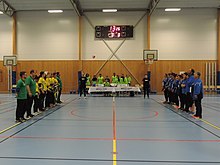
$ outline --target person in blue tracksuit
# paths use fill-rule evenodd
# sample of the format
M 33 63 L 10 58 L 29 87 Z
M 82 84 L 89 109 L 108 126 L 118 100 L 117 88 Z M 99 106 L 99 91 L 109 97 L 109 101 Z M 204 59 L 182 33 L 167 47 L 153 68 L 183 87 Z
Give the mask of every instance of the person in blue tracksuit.
M 169 89 L 168 87 L 169 91 L 169 104 L 174 104 L 174 82 L 175 78 L 173 77 L 175 77 L 174 73 L 171 73 L 169 81 Z
M 168 89 L 167 85 L 168 81 L 168 74 L 166 74 L 165 73 L 164 78 L 162 82 L 162 90 L 164 93 L 165 101 L 163 102 L 164 104 L 168 103 Z
M 202 73 L 198 72 L 196 74 L 195 72 L 194 78 L 195 76 L 195 80 L 193 84 L 193 99 L 195 103 L 196 109 L 196 114 L 193 116 L 196 118 L 202 118 L 202 107 L 201 103 L 203 96 L 203 84 L 201 79 L 200 78 L 201 74 Z
M 186 112 L 190 112 L 189 109 L 189 108 L 193 106 L 193 100 L 192 93 L 193 85 L 195 80 L 194 75 L 195 72 L 194 69 L 190 69 L 188 73 L 188 77 L 189 76 L 186 83 L 186 93 L 187 91 L 186 105 L 185 110 Z
M 181 80 L 181 75 L 176 75 L 174 83 L 174 101 L 175 105 L 179 108 L 179 104 L 180 100 L 179 101 L 180 87 L 179 85 Z
M 180 109 L 183 110 L 185 110 L 187 97 L 186 85 L 188 77 L 188 73 L 185 72 L 183 75 L 183 78 L 181 82 L 181 97 L 182 97 L 181 101 L 182 99 Z

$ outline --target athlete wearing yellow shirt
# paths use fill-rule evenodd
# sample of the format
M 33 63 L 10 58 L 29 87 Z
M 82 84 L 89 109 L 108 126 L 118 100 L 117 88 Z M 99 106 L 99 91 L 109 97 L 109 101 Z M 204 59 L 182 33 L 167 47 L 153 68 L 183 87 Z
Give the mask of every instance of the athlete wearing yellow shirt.
M 43 111 L 45 110 L 44 105 L 44 100 L 46 95 L 47 87 L 46 81 L 45 79 L 46 75 L 44 71 L 41 71 L 40 73 L 40 77 L 38 83 L 40 93 L 39 96 L 39 110 Z
M 45 107 L 48 108 L 51 106 L 52 102 L 53 89 L 52 78 L 51 74 L 49 72 L 46 77 L 47 92 L 46 94 Z

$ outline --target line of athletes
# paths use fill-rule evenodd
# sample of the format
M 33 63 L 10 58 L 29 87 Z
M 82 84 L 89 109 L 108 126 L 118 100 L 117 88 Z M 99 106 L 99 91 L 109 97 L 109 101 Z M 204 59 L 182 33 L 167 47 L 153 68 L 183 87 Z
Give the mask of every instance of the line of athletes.
M 179 109 L 188 113 L 192 114 L 194 118 L 202 118 L 202 107 L 201 102 L 203 98 L 204 93 L 202 80 L 200 79 L 201 73 L 199 72 L 195 72 L 195 70 L 193 69 L 189 69 L 189 71 L 184 73 L 180 75 L 173 73 L 164 74 L 166 75 L 165 76 L 162 83 L 165 99 L 164 103 L 167 104 L 171 104 L 175 106 Z M 194 105 L 195 103 L 196 110 L 194 110 Z
M 103 85 L 107 87 L 111 85 L 111 83 L 114 84 L 125 84 L 130 85 L 132 80 L 130 76 L 122 74 L 120 75 L 122 76 L 116 75 L 116 73 L 113 73 L 113 74 L 110 80 L 109 76 L 107 76 L 104 78 L 101 73 L 97 78 L 95 74 L 92 79 L 90 77 L 88 73 L 86 75 L 85 73 L 86 80 L 87 78 L 86 82 L 86 86 L 94 86 L 102 84 Z
M 33 117 L 46 110 L 53 107 L 58 104 L 63 102 L 60 100 L 62 89 L 62 81 L 60 77 L 60 73 L 58 72 L 48 73 L 50 72 L 41 71 L 39 75 L 36 74 L 34 70 L 31 70 L 29 76 L 26 75 L 28 74 L 24 71 L 20 72 L 20 78 L 17 83 L 16 88 L 17 107 L 16 108 L 16 122 L 23 122 L 32 117 Z M 33 107 L 33 114 L 32 111 L 32 105 Z M 24 116 L 26 112 L 26 117 L 24 117 Z
M 90 87 L 91 86 L 97 86 L 102 85 L 106 87 L 109 87 L 114 84 L 115 85 L 122 84 L 131 85 L 131 81 L 132 81 L 131 77 L 123 74 L 120 76 L 115 74 L 114 72 L 112 76 L 110 81 L 110 79 L 109 76 L 103 77 L 102 74 L 99 74 L 99 75 L 97 78 L 95 74 L 92 79 L 90 77 L 88 73 L 86 74 L 85 75 L 82 71 L 82 76 L 79 80 L 79 89 L 80 99 L 83 93 L 84 94 L 84 98 L 86 98 L 86 94 L 87 92 L 86 88 Z

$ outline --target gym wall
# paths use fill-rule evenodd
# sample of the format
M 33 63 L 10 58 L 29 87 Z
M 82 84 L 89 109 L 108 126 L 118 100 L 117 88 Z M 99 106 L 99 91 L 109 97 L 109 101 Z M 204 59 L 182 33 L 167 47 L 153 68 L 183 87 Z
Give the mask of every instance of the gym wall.
M 155 10 L 151 18 L 151 49 L 159 49 L 159 59 L 162 60 L 217 60 L 217 9 L 183 9 L 179 12 L 166 12 L 161 9 L 159 10 Z
M 87 17 L 90 21 L 84 18 L 83 21 L 83 35 L 82 40 L 83 50 L 82 52 L 84 60 L 91 60 L 94 55 L 96 60 L 105 60 L 113 54 L 111 52 L 102 40 L 95 39 L 95 31 L 93 27 L 89 23 L 89 21 L 95 26 L 100 25 L 136 25 L 139 20 L 141 19 L 139 24 L 134 28 L 134 38 L 130 39 L 127 39 L 121 47 L 116 54 L 120 59 L 125 60 L 143 60 L 143 50 L 147 44 L 147 15 L 141 20 L 145 13 L 143 12 L 120 12 L 116 13 L 85 13 Z M 123 39 L 119 40 L 106 40 L 107 43 L 112 50 L 115 51 L 123 41 Z
M 0 15 L 0 93 L 1 91 L 5 91 L 7 90 L 7 86 L 8 80 L 6 74 L 7 76 L 7 68 L 3 66 L 3 56 L 13 55 L 12 54 L 12 18 L 9 17 L 5 15 Z
M 18 59 L 21 60 L 78 60 L 78 18 L 73 11 L 66 11 L 61 14 L 50 14 L 46 11 L 33 11 L 29 12 L 17 12 L 17 35 L 18 41 L 17 39 Z
M 38 73 L 42 70 L 55 71 L 60 71 L 64 82 L 64 92 L 68 92 L 73 89 L 77 89 L 77 72 L 82 66 L 84 71 L 90 73 L 91 76 L 96 73 L 111 53 L 107 48 L 102 41 L 98 41 L 94 39 L 94 30 L 89 24 L 87 20 L 83 17 L 82 26 L 82 57 L 83 61 L 79 61 L 79 37 L 78 32 L 79 22 L 78 17 L 73 11 L 66 11 L 59 15 L 53 15 L 41 11 L 39 12 L 17 12 L 17 33 L 18 61 L 17 71 L 35 69 Z M 209 9 L 184 9 L 179 13 L 166 13 L 161 10 L 156 10 L 151 18 L 151 49 L 159 49 L 159 61 L 150 66 L 152 74 L 151 85 L 153 90 L 161 91 L 161 83 L 164 73 L 172 71 L 174 72 L 185 71 L 192 67 L 203 73 L 205 72 L 205 62 L 217 60 L 217 10 Z M 146 72 L 147 68 L 142 59 L 142 52 L 147 46 L 147 17 L 146 15 L 134 31 L 134 39 L 130 39 L 125 42 L 116 54 L 134 75 L 139 82 L 133 81 L 133 84 L 141 83 L 143 76 Z M 122 13 L 117 14 L 95 13 L 85 13 L 94 25 L 129 24 L 135 24 L 143 16 L 143 12 Z M 7 34 L 7 36 L 0 35 L 0 55 L 5 54 L 4 52 L 12 53 L 12 19 L 6 16 L 0 15 L 0 34 Z M 129 74 L 120 61 L 114 59 L 109 61 L 100 73 L 111 76 L 113 72 Z M 114 51 L 122 40 L 118 41 L 106 41 Z M 6 91 L 8 86 L 5 79 L 0 86 L 0 91 Z M 6 71 L 3 78 L 7 79 Z M 3 39 L 9 42 L 3 43 Z M 2 44 L 7 44 L 3 48 Z M 95 55 L 95 59 L 91 58 Z M 3 69 L 6 69 L 0 64 Z M 7 51 L 3 50 L 7 48 Z

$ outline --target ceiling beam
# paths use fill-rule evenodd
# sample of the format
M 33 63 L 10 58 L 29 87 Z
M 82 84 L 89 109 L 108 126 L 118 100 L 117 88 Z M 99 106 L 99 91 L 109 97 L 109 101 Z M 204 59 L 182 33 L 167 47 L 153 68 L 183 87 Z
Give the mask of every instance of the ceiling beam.
M 15 12 L 15 10 L 8 2 L 4 0 L 0 0 L 0 11 L 1 11 L 5 14 L 11 17 L 12 17 Z
M 151 0 L 148 7 L 150 11 L 149 14 L 150 15 L 153 13 L 157 6 L 160 1 L 161 0 Z
M 78 15 L 78 16 L 82 16 L 83 14 L 83 10 L 79 1 L 80 0 L 70 0 L 71 3 L 74 9 Z

